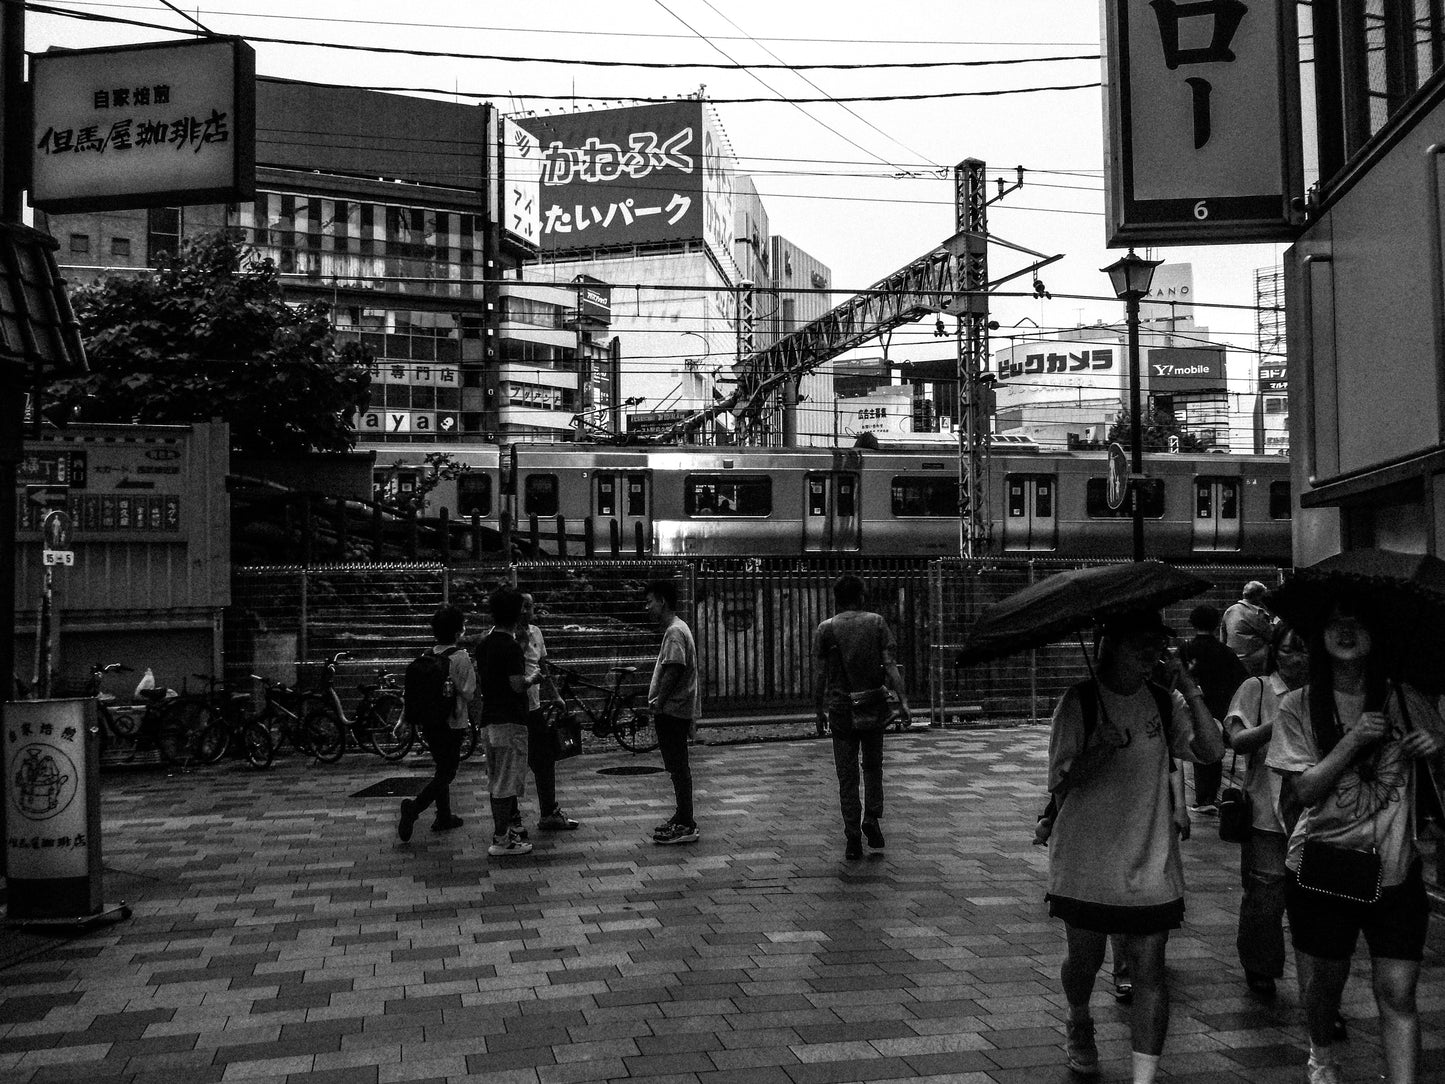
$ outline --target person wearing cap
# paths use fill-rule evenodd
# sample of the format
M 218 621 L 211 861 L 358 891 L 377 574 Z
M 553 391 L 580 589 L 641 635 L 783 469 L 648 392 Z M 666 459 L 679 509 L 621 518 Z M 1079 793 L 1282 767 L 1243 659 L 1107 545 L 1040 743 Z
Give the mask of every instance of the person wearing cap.
M 1052 915 L 1066 923 L 1066 953 L 1059 973 L 1069 1010 L 1066 1032 L 1066 1064 L 1077 1074 L 1096 1077 L 1100 1070 L 1089 1001 L 1110 935 L 1120 935 L 1133 986 L 1130 1022 L 1134 1084 L 1153 1084 L 1169 1023 L 1164 952 L 1170 931 L 1180 926 L 1185 905 L 1172 761 L 1217 762 L 1225 752 L 1221 731 L 1195 681 L 1172 656 L 1166 669 L 1172 689 L 1147 683 L 1168 635 L 1156 611 L 1145 611 L 1109 618 L 1102 627 L 1097 649 L 1096 677 L 1066 690 L 1053 715 L 1049 759 L 1049 789 L 1058 808 L 1051 837 L 1047 901 Z
M 1226 608 L 1221 625 L 1222 637 L 1226 644 L 1240 659 L 1250 676 L 1262 676 L 1265 672 L 1265 666 L 1274 629 L 1274 619 L 1261 603 L 1269 588 L 1261 581 L 1251 580 L 1243 586 L 1241 600 Z

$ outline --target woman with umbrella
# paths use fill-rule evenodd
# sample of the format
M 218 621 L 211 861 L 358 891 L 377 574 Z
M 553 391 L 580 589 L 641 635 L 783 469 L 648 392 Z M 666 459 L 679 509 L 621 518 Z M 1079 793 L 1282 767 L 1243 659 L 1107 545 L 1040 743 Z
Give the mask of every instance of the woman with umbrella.
M 1051 915 L 1065 921 L 1067 945 L 1060 976 L 1069 1007 L 1066 1053 L 1068 1067 L 1081 1075 L 1097 1075 L 1099 1063 L 1089 1002 L 1109 934 L 1121 936 L 1132 982 L 1131 1030 L 1134 1084 L 1153 1084 L 1167 1031 L 1169 1007 L 1165 976 L 1165 952 L 1169 931 L 1182 924 L 1184 887 L 1171 774 L 1175 758 L 1197 763 L 1218 762 L 1224 750 L 1221 732 L 1193 679 L 1173 659 L 1170 668 L 1175 691 L 1147 684 L 1168 634 L 1155 610 L 1116 614 L 1102 622 L 1096 679 L 1066 691 L 1055 711 L 1050 745 L 1049 786 L 1058 808 L 1051 842 L 1048 898 Z
M 1273 595 L 1272 607 L 1305 634 L 1310 646 L 1310 682 L 1282 699 L 1267 763 L 1284 778 L 1284 794 L 1303 807 L 1290 835 L 1287 856 L 1286 906 L 1299 968 L 1310 1041 L 1307 1075 L 1311 1084 L 1337 1084 L 1341 1080 L 1330 1038 L 1358 937 L 1363 932 L 1370 954 L 1385 1063 L 1390 1084 L 1408 1084 L 1417 1080 L 1419 1029 L 1416 993 L 1429 916 L 1416 836 L 1416 803 L 1434 789 L 1421 764 L 1445 748 L 1445 724 L 1431 703 L 1409 682 L 1411 665 L 1422 658 L 1420 642 L 1437 642 L 1445 619 L 1445 592 L 1435 592 L 1425 578 L 1445 585 L 1442 562 L 1383 551 L 1354 551 L 1302 571 Z

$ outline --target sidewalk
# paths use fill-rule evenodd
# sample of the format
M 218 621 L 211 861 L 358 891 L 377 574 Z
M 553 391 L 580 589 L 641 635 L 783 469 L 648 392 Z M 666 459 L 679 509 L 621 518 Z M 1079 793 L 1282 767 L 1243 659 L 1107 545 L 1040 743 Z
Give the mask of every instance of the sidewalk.
M 492 859 L 482 771 L 464 765 L 455 803 L 467 826 L 435 837 L 425 816 L 406 847 L 394 835 L 398 798 L 355 796 L 388 777 L 425 775 L 360 756 L 315 772 L 288 760 L 266 775 L 225 767 L 184 776 L 107 776 L 105 856 L 112 901 L 124 894 L 135 918 L 70 941 L 4 934 L 0 970 L 0 1082 L 257 1082 L 482 1081 L 505 1084 L 624 1080 L 664 1084 L 786 1084 L 910 1080 L 978 1084 L 1065 1084 L 1058 968 L 1063 935 L 1042 904 L 1046 852 L 1029 844 L 1042 793 L 1047 730 L 1028 729 L 889 733 L 885 753 L 887 851 L 844 863 L 829 741 L 808 740 L 693 747 L 700 843 L 656 848 L 647 831 L 672 810 L 667 775 L 611 773 L 660 763 L 657 756 L 606 752 L 559 765 L 559 794 L 582 830 L 535 839 L 528 858 Z M 1247 998 L 1233 951 L 1238 849 L 1218 841 L 1208 820 L 1184 846 L 1190 890 L 1186 925 L 1170 942 L 1172 1025 L 1160 1080 L 1266 1084 L 1302 1082 L 1305 1047 L 1292 971 L 1272 1008 Z M 1346 995 L 1348 1081 L 1376 1079 L 1377 1027 L 1367 972 L 1358 967 Z M 1437 927 L 1421 988 L 1425 1081 L 1445 1082 L 1445 1007 Z M 1094 999 L 1106 1082 L 1130 1079 L 1126 1019 L 1102 981 Z

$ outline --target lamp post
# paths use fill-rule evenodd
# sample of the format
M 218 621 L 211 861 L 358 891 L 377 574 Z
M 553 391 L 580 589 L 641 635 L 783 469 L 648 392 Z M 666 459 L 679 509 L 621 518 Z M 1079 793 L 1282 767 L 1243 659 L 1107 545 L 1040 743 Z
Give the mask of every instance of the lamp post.
M 1141 498 L 1143 463 L 1140 380 L 1139 373 L 1139 316 L 1141 299 L 1149 293 L 1155 269 L 1165 261 L 1144 259 L 1136 255 L 1131 247 L 1126 255 L 1102 270 L 1109 275 L 1116 296 L 1126 303 L 1129 360 L 1130 428 L 1130 492 L 1133 533 L 1133 558 L 1136 562 L 1144 560 L 1143 512 Z

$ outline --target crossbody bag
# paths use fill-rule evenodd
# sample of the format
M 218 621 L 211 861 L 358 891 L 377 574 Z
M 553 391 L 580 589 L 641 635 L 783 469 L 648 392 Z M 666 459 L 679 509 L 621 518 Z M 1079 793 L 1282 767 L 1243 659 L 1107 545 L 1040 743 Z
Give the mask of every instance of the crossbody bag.
M 1222 789 L 1217 802 L 1218 810 L 1218 834 L 1222 841 L 1241 844 L 1247 841 L 1252 830 L 1253 814 L 1252 799 L 1248 792 L 1238 781 L 1236 774 L 1238 752 L 1236 748 L 1232 753 L 1229 772 L 1231 785 Z M 1262 723 L 1262 708 L 1265 691 L 1265 679 L 1258 678 L 1260 685 L 1256 716 L 1256 729 Z

